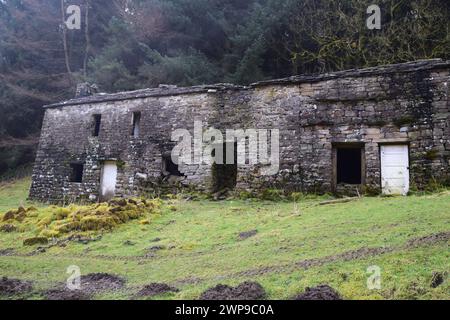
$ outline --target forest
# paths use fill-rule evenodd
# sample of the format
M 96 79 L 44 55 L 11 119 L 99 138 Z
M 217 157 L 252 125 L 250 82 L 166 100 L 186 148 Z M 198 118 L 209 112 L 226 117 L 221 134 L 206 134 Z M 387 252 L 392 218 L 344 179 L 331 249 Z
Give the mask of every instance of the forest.
M 229 82 L 239 84 L 248 84 L 256 81 L 299 74 L 310 74 L 433 58 L 450 59 L 450 1 L 445 0 L 225 0 L 0 0 L 0 177 L 5 179 L 13 173 L 27 169 L 33 161 L 43 115 L 42 105 L 73 98 L 77 82 L 95 83 L 101 92 L 113 92 L 151 87 L 166 84 L 185 86 L 209 83 Z M 370 30 L 366 24 L 368 6 L 377 3 L 381 9 L 381 29 Z M 80 8 L 80 28 L 69 28 L 66 22 L 70 15 L 67 8 L 74 5 Z

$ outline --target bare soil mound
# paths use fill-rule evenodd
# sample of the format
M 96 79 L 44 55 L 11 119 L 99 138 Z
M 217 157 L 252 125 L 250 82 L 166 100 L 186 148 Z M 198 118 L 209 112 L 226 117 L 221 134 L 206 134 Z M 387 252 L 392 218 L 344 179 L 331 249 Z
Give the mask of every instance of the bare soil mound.
M 12 248 L 9 248 L 5 249 L 1 249 L 0 252 L 0 256 L 10 256 L 15 254 L 15 250 Z
M 436 288 L 443 284 L 445 280 L 446 276 L 446 274 L 441 272 L 433 272 L 431 282 L 431 286 L 432 288 Z
M 18 295 L 30 292 L 32 290 L 32 286 L 31 282 L 17 279 L 10 279 L 6 277 L 2 277 L 0 280 L 0 296 L 9 296 Z
M 179 292 L 179 289 L 176 288 L 163 283 L 152 283 L 148 285 L 147 285 L 141 290 L 138 292 L 138 296 L 145 297 L 149 297 L 175 292 Z
M 250 230 L 252 231 L 243 232 L 239 234 L 239 238 L 240 240 L 244 240 L 255 236 L 256 234 L 257 236 L 258 231 L 256 230 Z
M 123 288 L 125 284 L 125 280 L 118 276 L 105 273 L 94 273 L 82 276 L 80 280 L 81 284 L 81 290 L 87 293 L 95 293 L 99 291 L 104 291 L 117 290 Z
M 319 286 L 312 288 L 306 288 L 305 292 L 295 297 L 294 300 L 342 300 L 342 299 L 339 293 L 328 285 L 319 285 Z
M 416 238 L 412 239 L 407 242 L 406 247 L 409 248 L 421 246 L 426 245 L 432 245 L 436 243 L 443 242 L 450 240 L 450 232 L 441 232 L 443 233 L 439 233 L 430 235 L 424 237 Z
M 12 224 L 7 224 L 0 226 L 0 232 L 9 233 L 11 233 L 17 231 L 17 227 Z
M 90 300 L 92 297 L 92 295 L 80 290 L 57 289 L 56 289 L 52 289 L 45 292 L 45 298 L 48 300 L 64 300 L 75 301 L 79 300 L 83 301 L 86 300 Z
M 80 281 L 80 290 L 69 290 L 65 285 L 61 284 L 58 286 L 45 292 L 44 295 L 47 300 L 88 300 L 92 299 L 92 296 L 101 292 L 118 290 L 124 287 L 125 283 L 124 279 L 118 276 L 106 273 L 94 273 L 81 276 Z
M 236 287 L 232 287 L 225 285 L 218 285 L 205 291 L 200 297 L 200 300 L 260 300 L 264 298 L 266 294 L 264 289 L 259 283 L 253 282 L 245 282 Z

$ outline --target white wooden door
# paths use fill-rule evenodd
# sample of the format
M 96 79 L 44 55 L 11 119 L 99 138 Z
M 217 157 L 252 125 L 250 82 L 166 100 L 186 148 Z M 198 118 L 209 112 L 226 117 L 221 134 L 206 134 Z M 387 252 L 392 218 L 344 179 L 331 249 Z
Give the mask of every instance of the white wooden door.
M 105 161 L 102 168 L 101 177 L 101 186 L 100 190 L 101 196 L 101 201 L 107 201 L 111 199 L 115 196 L 115 192 L 117 176 L 117 166 L 115 161 Z
M 410 186 L 409 165 L 409 147 L 406 145 L 383 145 L 381 148 L 381 172 L 382 188 L 383 194 L 390 195 L 407 195 Z

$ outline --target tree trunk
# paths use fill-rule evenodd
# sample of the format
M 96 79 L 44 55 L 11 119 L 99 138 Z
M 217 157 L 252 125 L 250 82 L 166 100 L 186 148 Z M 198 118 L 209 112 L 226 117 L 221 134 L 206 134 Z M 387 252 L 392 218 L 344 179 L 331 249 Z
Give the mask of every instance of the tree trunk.
M 65 13 L 64 0 L 61 0 L 61 12 L 62 26 L 61 24 L 62 30 L 62 34 L 65 59 L 65 63 L 67 72 L 68 73 L 71 84 L 73 84 L 73 78 L 71 69 L 70 64 L 68 48 L 67 41 L 67 28 L 65 18 Z
M 86 81 L 87 75 L 87 67 L 90 49 L 91 46 L 90 42 L 89 27 L 89 9 L 90 1 L 86 0 L 85 19 L 85 36 L 86 46 L 84 59 L 83 66 L 83 74 Z

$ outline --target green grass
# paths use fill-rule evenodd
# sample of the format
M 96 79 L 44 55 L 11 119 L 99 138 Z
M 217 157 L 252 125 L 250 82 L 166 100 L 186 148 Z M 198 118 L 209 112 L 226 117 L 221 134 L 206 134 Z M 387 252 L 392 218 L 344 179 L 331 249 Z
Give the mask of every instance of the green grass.
M 2 212 L 12 208 L 16 208 L 20 205 L 24 205 L 31 204 L 27 200 L 30 183 L 30 178 L 26 178 L 10 182 L 4 183 L 0 183 L 0 212 Z
M 36 235 L 32 227 L 21 233 L 0 233 L 0 249 L 13 248 L 17 255 L 0 257 L 0 275 L 34 281 L 36 293 L 32 298 L 40 298 L 38 291 L 50 288 L 67 279 L 66 269 L 71 265 L 79 266 L 83 274 L 98 272 L 114 273 L 127 279 L 127 287 L 121 291 L 96 296 L 103 299 L 128 299 L 144 285 L 153 282 L 163 282 L 177 286 L 181 292 L 157 298 L 168 299 L 195 299 L 206 289 L 219 283 L 235 285 L 247 280 L 257 281 L 263 285 L 270 299 L 287 299 L 303 291 L 307 287 L 323 284 L 330 284 L 347 299 L 450 299 L 448 277 L 442 285 L 434 289 L 430 287 L 432 272 L 450 272 L 450 253 L 448 240 L 416 246 L 405 246 L 408 240 L 443 232 L 450 232 L 450 191 L 430 195 L 386 198 L 363 198 L 354 202 L 319 206 L 320 199 L 309 199 L 298 202 L 230 201 L 223 202 L 170 200 L 163 205 L 161 215 L 152 219 L 150 225 L 144 226 L 135 221 L 122 225 L 110 233 L 105 233 L 100 241 L 85 245 L 72 243 L 65 247 L 52 247 L 44 253 L 26 256 L 36 248 L 22 246 L 23 239 Z M 0 213 L 25 203 L 29 180 L 22 180 L 0 188 Z M 335 256 L 353 249 L 391 247 L 393 252 L 351 259 L 333 259 L 306 269 L 295 264 L 300 261 Z M 368 290 L 366 269 L 374 265 L 381 267 L 382 290 Z M 249 239 L 239 240 L 239 233 L 256 229 L 259 233 Z M 164 247 L 151 258 L 142 258 L 155 245 Z M 132 241 L 134 245 L 126 245 L 125 241 Z M 160 238 L 160 242 L 151 242 L 156 238 Z M 40 212 L 45 212 L 47 208 L 41 207 Z

